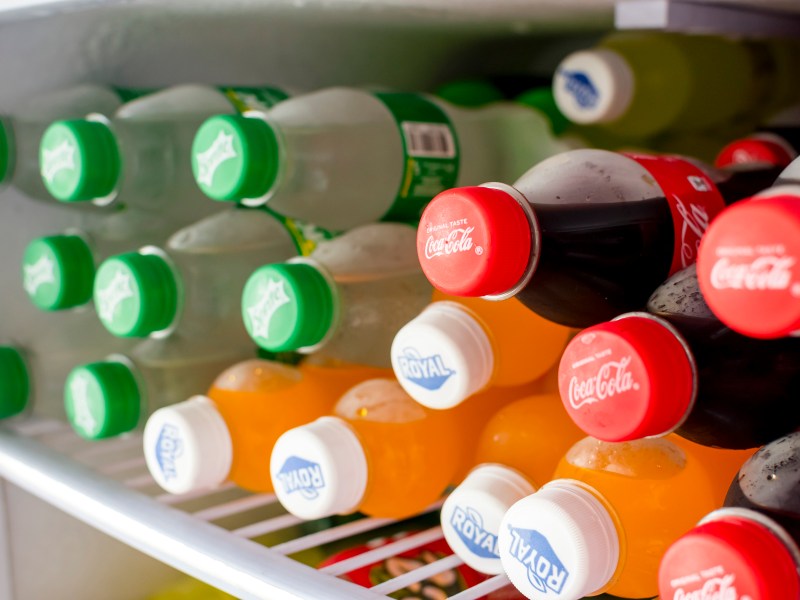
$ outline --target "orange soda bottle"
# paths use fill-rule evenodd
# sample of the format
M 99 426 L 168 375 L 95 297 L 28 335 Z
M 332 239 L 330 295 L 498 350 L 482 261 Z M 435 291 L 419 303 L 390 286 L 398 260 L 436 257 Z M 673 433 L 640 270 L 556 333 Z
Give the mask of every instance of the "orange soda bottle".
M 660 558 L 668 546 L 689 529 L 701 517 L 715 508 L 715 496 L 704 468 L 671 440 L 663 438 L 614 443 L 585 438 L 573 445 L 558 464 L 552 480 L 533 494 L 519 501 L 508 510 L 501 524 L 498 545 L 503 567 L 514 585 L 529 598 L 556 600 L 574 600 L 604 592 L 623 598 L 654 597 L 658 592 L 657 578 Z
M 497 548 L 497 538 L 503 516 L 514 503 L 535 492 L 536 488 L 550 480 L 554 469 L 565 452 L 585 435 L 568 416 L 557 392 L 527 396 L 505 405 L 486 421 L 478 437 L 471 464 L 477 465 L 448 497 L 441 510 L 441 524 L 445 538 L 452 549 L 464 562 L 477 571 L 490 574 L 501 574 L 503 570 Z
M 153 477 L 162 488 L 173 493 L 185 493 L 193 490 L 215 487 L 230 480 L 243 488 L 257 492 L 273 492 L 268 458 L 275 441 L 284 431 L 328 413 L 340 395 L 358 382 L 391 372 L 387 370 L 354 365 L 324 366 L 304 363 L 294 366 L 266 360 L 254 359 L 240 362 L 223 371 L 215 380 L 205 396 L 199 395 L 182 402 L 159 409 L 150 416 L 144 430 L 144 448 L 147 465 Z
M 433 296 L 434 301 L 399 331 L 394 338 L 391 351 L 392 366 L 399 382 L 415 400 L 431 408 L 448 408 L 458 404 L 471 395 L 489 386 L 516 386 L 538 379 L 557 363 L 571 334 L 571 329 L 544 319 L 513 298 L 500 301 L 450 296 L 436 290 Z

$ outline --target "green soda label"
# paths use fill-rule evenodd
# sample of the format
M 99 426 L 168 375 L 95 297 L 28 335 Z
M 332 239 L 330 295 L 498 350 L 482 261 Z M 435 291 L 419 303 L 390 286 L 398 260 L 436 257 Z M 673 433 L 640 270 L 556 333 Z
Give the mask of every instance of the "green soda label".
M 260 209 L 266 211 L 282 224 L 291 237 L 295 245 L 300 256 L 309 256 L 314 250 L 320 242 L 336 237 L 338 233 L 330 231 L 315 225 L 302 221 L 289 218 L 276 212 L 265 206 L 260 207 Z
M 218 89 L 225 94 L 234 107 L 240 114 L 250 110 L 265 111 L 277 104 L 289 98 L 289 94 L 278 88 L 268 86 L 260 87 L 235 87 L 219 87 Z
M 410 93 L 375 93 L 376 97 L 386 105 L 397 123 L 403 145 L 404 163 L 401 185 L 393 205 L 382 219 L 386 221 L 416 222 L 427 203 L 440 192 L 455 186 L 459 168 L 459 152 L 456 132 L 447 116 L 441 108 L 421 95 Z

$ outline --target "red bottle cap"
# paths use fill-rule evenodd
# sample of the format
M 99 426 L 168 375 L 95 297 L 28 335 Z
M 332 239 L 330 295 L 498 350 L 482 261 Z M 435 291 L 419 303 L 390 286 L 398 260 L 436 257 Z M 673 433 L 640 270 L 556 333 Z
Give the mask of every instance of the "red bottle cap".
M 570 417 L 587 434 L 601 440 L 614 442 L 631 440 L 667 433 L 679 425 L 693 404 L 695 372 L 693 362 L 682 340 L 665 321 L 643 313 L 628 313 L 615 320 L 587 328 L 577 335 L 567 346 L 560 362 L 558 379 L 561 398 Z
M 800 586 L 795 563 L 789 550 L 767 527 L 742 517 L 727 516 L 696 526 L 669 547 L 662 558 L 659 571 L 659 592 L 661 598 L 728 598 L 760 600 L 778 600 L 799 598 Z
M 788 143 L 779 136 L 770 134 L 760 134 L 736 140 L 727 145 L 720 151 L 715 160 L 715 166 L 721 168 L 739 164 L 763 164 L 783 167 L 788 166 L 797 155 Z
M 421 217 L 417 237 L 418 256 L 424 273 L 430 282 L 439 290 L 456 296 L 485 296 L 505 293 L 515 286 L 524 275 L 531 256 L 532 238 L 531 226 L 524 210 L 510 193 L 494 188 L 481 186 L 456 188 L 439 193 L 428 205 Z
M 758 338 L 773 338 L 782 337 L 800 329 L 800 197 L 792 195 L 777 195 L 765 198 L 755 198 L 729 207 L 712 222 L 701 242 L 697 264 L 698 282 L 702 293 L 711 310 L 730 328 L 745 335 Z

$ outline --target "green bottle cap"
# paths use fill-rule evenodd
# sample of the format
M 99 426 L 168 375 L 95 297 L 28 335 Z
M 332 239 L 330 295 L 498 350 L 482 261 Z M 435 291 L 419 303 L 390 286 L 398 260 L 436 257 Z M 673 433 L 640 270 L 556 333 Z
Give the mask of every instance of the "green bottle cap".
M 192 166 L 196 182 L 202 191 L 212 199 L 222 201 L 237 201 L 248 198 L 258 198 L 267 194 L 277 177 L 279 162 L 279 144 L 274 128 L 261 118 L 250 118 L 239 115 L 220 115 L 209 118 L 199 128 L 194 139 L 192 150 Z
M 242 311 L 244 324 L 251 337 L 261 347 L 274 353 L 310 347 L 322 341 L 334 324 L 336 301 L 333 290 L 325 277 L 318 269 L 307 263 L 276 263 L 261 267 L 252 274 L 245 286 L 242 298 Z
M 66 309 L 84 304 L 91 301 L 95 268 L 93 254 L 86 241 L 78 235 L 54 235 L 35 239 L 26 248 L 23 257 L 23 286 L 33 304 L 41 310 L 52 311 Z
M 10 179 L 11 173 L 12 152 L 11 143 L 12 135 L 9 123 L 4 119 L 0 117 L 0 185 L 5 183 Z
M 108 196 L 116 188 L 121 172 L 121 160 L 115 136 L 108 126 L 100 122 L 85 120 L 66 120 L 53 122 L 43 134 L 40 146 L 40 169 L 45 187 L 56 199 L 66 202 L 87 201 Z
M 75 431 L 84 438 L 95 440 L 115 436 L 135 429 L 139 421 L 141 411 L 142 395 L 132 369 L 124 363 L 110 360 L 81 365 L 72 370 L 68 376 L 65 385 L 65 408 L 68 419 Z
M 548 87 L 540 87 L 525 92 L 516 98 L 516 102 L 538 109 L 542 113 L 548 118 L 554 135 L 559 135 L 563 133 L 573 124 L 559 109 L 553 94 L 552 88 Z
M 30 390 L 30 380 L 25 360 L 21 352 L 12 346 L 0 346 L 0 419 L 4 419 L 21 413 L 28 405 Z
M 94 286 L 94 302 L 101 322 L 112 334 L 121 337 L 143 337 L 168 328 L 176 318 L 178 310 L 178 282 L 175 274 L 165 259 L 158 255 L 133 252 L 112 256 L 102 263 L 97 271 Z
M 449 82 L 441 86 L 435 91 L 435 95 L 457 106 L 470 107 L 479 107 L 497 101 L 503 100 L 504 96 L 497 87 L 485 80 L 477 79 L 468 79 Z

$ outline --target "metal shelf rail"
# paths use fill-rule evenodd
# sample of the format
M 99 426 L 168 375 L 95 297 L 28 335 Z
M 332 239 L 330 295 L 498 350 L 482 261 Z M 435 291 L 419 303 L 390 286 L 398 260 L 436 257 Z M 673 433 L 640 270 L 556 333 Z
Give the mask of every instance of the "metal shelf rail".
M 229 484 L 217 489 L 181 495 L 163 494 L 145 468 L 139 434 L 100 442 L 88 442 L 78 437 L 67 424 L 50 420 L 30 419 L 0 426 L 0 476 L 60 509 L 115 538 L 171 566 L 242 599 L 327 599 L 374 600 L 463 564 L 455 555 L 446 556 L 367 589 L 340 578 L 339 576 L 442 538 L 441 527 L 432 527 L 317 570 L 292 559 L 288 555 L 352 537 L 393 523 L 393 519 L 362 518 L 266 547 L 252 539 L 297 525 L 301 520 L 280 509 L 274 494 L 249 494 Z M 453 596 L 451 600 L 474 600 L 509 584 L 506 576 L 498 575 Z M 232 530 L 211 522 L 237 516 L 238 524 Z M 257 509 L 269 509 L 273 516 L 261 520 Z M 439 503 L 429 507 L 428 512 L 439 510 Z M 179 506 L 195 506 L 188 510 Z

